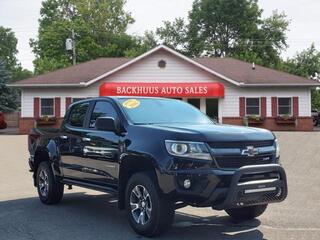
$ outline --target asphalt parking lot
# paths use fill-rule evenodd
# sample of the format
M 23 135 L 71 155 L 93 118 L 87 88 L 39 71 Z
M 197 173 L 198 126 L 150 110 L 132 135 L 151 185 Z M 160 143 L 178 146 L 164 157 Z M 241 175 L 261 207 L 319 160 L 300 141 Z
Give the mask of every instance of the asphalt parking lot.
M 65 190 L 65 195 L 61 204 L 54 206 L 45 206 L 38 200 L 35 187 L 33 188 L 31 175 L 28 171 L 27 158 L 27 136 L 12 136 L 0 135 L 0 239 L 46 240 L 67 239 L 77 240 L 84 239 L 136 239 L 141 237 L 136 235 L 128 226 L 124 212 L 117 209 L 117 204 L 112 196 L 76 187 L 72 190 Z M 158 239 L 185 239 L 266 240 L 320 240 L 320 132 L 282 132 L 276 133 L 280 141 L 282 162 L 287 171 L 289 187 L 289 196 L 284 203 L 270 205 L 265 213 L 259 219 L 238 224 L 233 222 L 224 212 L 213 211 L 210 207 L 200 209 L 189 207 L 184 208 L 177 211 L 173 228 Z

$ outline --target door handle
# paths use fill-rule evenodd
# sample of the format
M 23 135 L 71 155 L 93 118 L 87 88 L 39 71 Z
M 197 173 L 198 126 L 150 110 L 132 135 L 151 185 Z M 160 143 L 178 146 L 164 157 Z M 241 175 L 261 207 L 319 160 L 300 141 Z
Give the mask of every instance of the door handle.
M 83 139 L 82 137 L 82 141 L 85 142 L 90 142 L 92 140 L 89 138 L 84 137 Z
M 67 140 L 68 138 L 69 137 L 65 135 L 62 135 L 61 134 L 60 139 Z

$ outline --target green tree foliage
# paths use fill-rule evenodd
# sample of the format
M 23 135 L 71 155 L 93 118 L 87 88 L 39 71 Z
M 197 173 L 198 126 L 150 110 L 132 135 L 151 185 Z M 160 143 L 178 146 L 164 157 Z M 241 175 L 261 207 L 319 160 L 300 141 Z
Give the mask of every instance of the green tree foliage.
M 320 73 L 320 53 L 316 48 L 314 44 L 313 43 L 310 47 L 298 53 L 292 58 L 287 60 L 284 65 L 284 70 L 291 73 L 309 78 L 310 77 L 315 77 L 316 73 Z
M 282 70 L 286 71 L 293 74 L 302 76 L 307 78 L 311 78 L 315 80 L 316 81 L 320 81 L 320 52 L 316 49 L 314 44 L 313 43 L 310 47 L 305 50 L 301 52 L 296 54 L 296 56 L 290 59 L 283 63 Z M 312 108 L 317 110 L 320 111 L 320 91 L 319 89 L 315 89 L 311 91 L 312 95 Z
M 71 30 L 74 29 L 75 33 L 77 62 L 82 62 L 101 57 L 120 57 L 125 56 L 128 51 L 140 47 L 136 38 L 126 34 L 127 27 L 134 22 L 130 14 L 124 10 L 125 0 L 47 0 L 42 3 L 42 7 L 40 13 L 40 24 L 38 34 L 38 39 L 33 39 L 29 42 L 36 56 L 36 60 L 34 62 L 36 74 L 47 72 L 59 68 L 65 67 L 71 65 L 71 56 L 65 49 L 65 40 L 71 37 Z
M 18 101 L 17 103 L 18 96 L 15 90 L 11 89 L 6 86 L 10 81 L 10 77 L 9 73 L 6 69 L 6 62 L 2 60 L 0 60 L 0 111 L 5 112 L 10 112 L 16 110 L 18 106 Z
M 135 37 L 136 46 L 133 48 L 129 49 L 125 51 L 125 56 L 128 57 L 136 57 L 154 48 L 158 45 L 158 43 L 156 39 L 155 33 L 151 31 L 146 31 L 148 32 L 145 32 L 144 36 L 140 37 Z
M 10 73 L 13 81 L 18 80 L 29 77 L 33 74 L 31 72 L 27 70 L 22 68 L 20 64 L 18 62 L 16 56 L 18 52 L 17 47 L 17 39 L 11 29 L 0 26 L 0 60 L 4 61 L 5 67 Z
M 5 62 L 5 65 L 7 69 L 14 69 L 17 64 L 16 54 L 18 53 L 17 46 L 17 42 L 18 42 L 14 34 L 11 30 L 11 29 L 0 26 L 0 55 L 1 59 Z
M 191 56 L 192 55 L 190 51 L 189 50 L 189 45 L 191 44 L 192 40 L 192 39 L 189 35 L 188 28 L 186 23 L 184 19 L 180 18 L 176 18 L 174 22 L 165 21 L 164 26 L 157 28 L 156 33 L 158 37 L 162 40 L 165 45 L 178 51 L 183 54 Z
M 191 11 L 190 11 L 187 24 L 183 19 L 177 19 L 173 22 L 164 22 L 164 26 L 157 29 L 157 33 L 160 39 L 166 44 L 176 49 L 181 52 L 193 57 L 202 56 L 212 56 L 216 57 L 225 56 L 230 56 L 258 63 L 267 66 L 276 66 L 281 63 L 280 52 L 287 47 L 286 40 L 286 33 L 289 23 L 286 19 L 286 15 L 275 12 L 269 18 L 261 19 L 262 10 L 258 7 L 257 0 L 195 0 Z

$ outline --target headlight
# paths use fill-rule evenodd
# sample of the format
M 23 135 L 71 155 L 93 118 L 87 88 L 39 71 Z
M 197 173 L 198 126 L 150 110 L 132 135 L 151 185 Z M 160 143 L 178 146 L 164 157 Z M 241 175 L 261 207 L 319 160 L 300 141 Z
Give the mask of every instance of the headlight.
M 205 160 L 212 160 L 212 158 L 209 151 L 207 147 L 204 143 L 200 142 L 188 142 L 176 141 L 166 140 L 165 142 L 166 148 L 169 154 L 180 157 L 191 158 Z
M 277 139 L 275 139 L 276 154 L 276 158 L 279 158 L 280 156 L 280 148 L 279 143 Z

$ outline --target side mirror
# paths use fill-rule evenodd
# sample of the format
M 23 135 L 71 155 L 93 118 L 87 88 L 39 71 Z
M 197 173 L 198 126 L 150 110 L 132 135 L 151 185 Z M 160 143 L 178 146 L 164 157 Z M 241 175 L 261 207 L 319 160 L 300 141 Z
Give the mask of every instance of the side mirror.
M 95 125 L 97 130 L 106 131 L 114 132 L 117 133 L 118 129 L 117 130 L 116 124 L 114 118 L 106 117 L 101 117 L 97 119 Z

